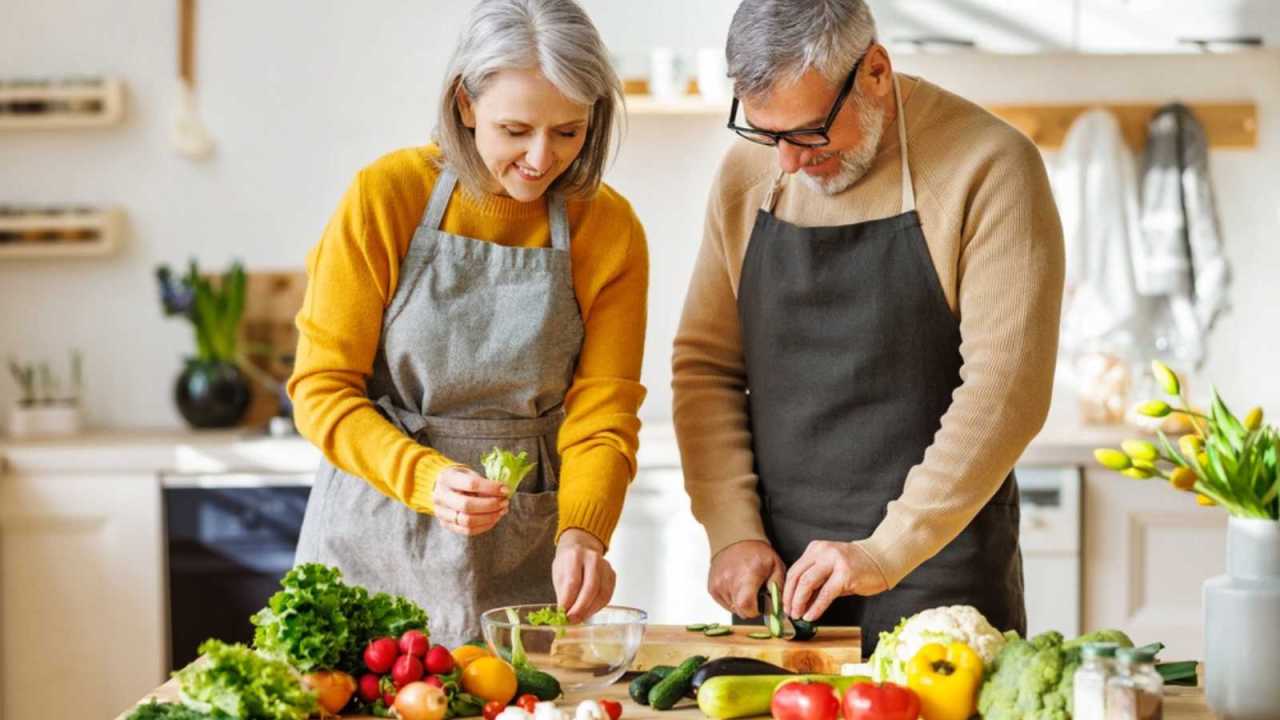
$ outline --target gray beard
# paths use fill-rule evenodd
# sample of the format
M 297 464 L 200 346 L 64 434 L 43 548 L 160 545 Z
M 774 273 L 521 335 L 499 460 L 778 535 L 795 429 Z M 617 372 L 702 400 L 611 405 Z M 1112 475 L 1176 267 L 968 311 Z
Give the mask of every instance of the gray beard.
M 885 111 L 882 107 L 862 98 L 854 98 L 862 134 L 862 140 L 857 147 L 839 153 L 840 167 L 836 172 L 826 177 L 814 177 L 802 171 L 798 173 L 802 182 L 814 191 L 826 195 L 836 195 L 850 188 L 869 171 L 874 162 L 884 128 Z

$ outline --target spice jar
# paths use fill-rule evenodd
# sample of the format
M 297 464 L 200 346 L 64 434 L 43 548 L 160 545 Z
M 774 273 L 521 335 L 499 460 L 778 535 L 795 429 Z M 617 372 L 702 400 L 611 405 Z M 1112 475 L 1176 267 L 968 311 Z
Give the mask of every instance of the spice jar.
M 1135 648 L 1120 648 L 1115 651 L 1116 673 L 1107 680 L 1106 711 L 1106 720 L 1162 720 L 1162 708 L 1163 680 L 1154 668 L 1155 652 Z
M 1105 703 L 1107 682 L 1114 673 L 1113 659 L 1118 646 L 1114 643 L 1088 643 L 1083 646 L 1081 653 L 1082 663 L 1073 676 L 1073 720 L 1107 720 Z

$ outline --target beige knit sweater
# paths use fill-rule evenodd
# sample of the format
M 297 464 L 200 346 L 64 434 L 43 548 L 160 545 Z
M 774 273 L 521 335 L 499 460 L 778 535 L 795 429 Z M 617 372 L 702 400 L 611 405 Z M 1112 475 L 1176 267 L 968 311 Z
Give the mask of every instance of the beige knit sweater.
M 911 174 L 928 249 L 948 303 L 961 325 L 962 381 L 922 462 L 909 471 L 902 496 L 887 505 L 885 517 L 869 538 L 853 538 L 876 563 L 890 588 L 957 536 L 995 492 L 1047 416 L 1055 364 L 1064 273 L 1063 235 L 1041 156 L 1029 140 L 985 110 L 926 81 L 901 75 Z M 674 419 L 693 513 L 707 531 L 713 555 L 736 541 L 765 539 L 749 432 L 745 372 L 736 302 L 739 277 L 754 219 L 777 172 L 776 150 L 742 141 L 734 144 L 723 160 L 709 198 L 704 235 L 673 350 Z M 873 168 L 847 192 L 826 197 L 789 178 L 774 210 L 779 218 L 803 226 L 841 225 L 896 215 L 901 211 L 900 151 L 896 126 L 887 127 Z

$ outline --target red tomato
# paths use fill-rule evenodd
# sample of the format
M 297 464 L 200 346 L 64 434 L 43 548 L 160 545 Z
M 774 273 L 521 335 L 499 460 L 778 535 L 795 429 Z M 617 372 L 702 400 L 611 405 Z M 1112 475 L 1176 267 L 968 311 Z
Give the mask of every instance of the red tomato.
M 622 715 L 623 711 L 621 703 L 616 701 L 605 699 L 599 699 L 599 703 L 609 716 L 611 720 L 618 720 Z
M 887 682 L 881 685 L 867 682 L 855 684 L 849 688 L 844 697 L 843 706 L 845 720 L 917 720 L 920 710 L 920 704 L 918 696 L 908 688 Z
M 484 720 L 494 720 L 498 715 L 502 713 L 506 706 L 505 704 L 497 701 L 492 701 L 485 704 L 483 708 L 483 716 Z
M 533 715 L 535 707 L 539 701 L 538 697 L 532 694 L 524 694 L 517 699 L 514 704 L 529 713 Z
M 840 702 L 834 690 L 831 686 L 818 682 L 803 682 L 798 681 L 784 683 L 775 690 L 771 704 L 771 715 L 777 720 L 836 720 L 840 710 Z

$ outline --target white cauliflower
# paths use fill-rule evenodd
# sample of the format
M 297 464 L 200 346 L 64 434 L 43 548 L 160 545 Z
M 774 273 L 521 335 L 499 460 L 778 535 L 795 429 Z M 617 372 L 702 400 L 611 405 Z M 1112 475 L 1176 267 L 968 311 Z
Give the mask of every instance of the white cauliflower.
M 928 609 L 902 621 L 892 632 L 882 632 L 875 652 L 868 662 L 876 680 L 906 684 L 905 666 L 926 643 L 964 642 L 980 655 L 988 670 L 1006 642 L 1005 636 L 995 629 L 975 607 L 963 605 Z

